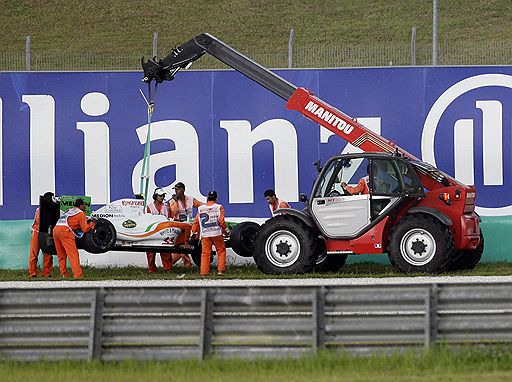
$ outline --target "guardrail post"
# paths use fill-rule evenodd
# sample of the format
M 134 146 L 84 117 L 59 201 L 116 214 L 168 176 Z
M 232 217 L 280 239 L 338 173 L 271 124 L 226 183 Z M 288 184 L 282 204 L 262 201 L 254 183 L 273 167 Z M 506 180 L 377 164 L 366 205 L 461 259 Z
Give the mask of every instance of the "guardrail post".
M 425 298 L 425 339 L 424 344 L 425 348 L 429 348 L 435 345 L 437 340 L 438 330 L 438 319 L 437 315 L 438 297 L 438 285 L 434 282 L 427 290 Z
M 213 294 L 210 290 L 206 289 L 202 291 L 201 310 L 201 319 L 200 344 L 200 357 L 203 359 L 207 357 L 211 354 L 211 347 L 213 327 L 213 307 L 214 303 L 213 298 Z
M 315 353 L 320 349 L 324 349 L 325 347 L 325 287 L 324 286 L 317 288 L 313 291 L 312 311 L 313 329 L 312 335 L 313 337 L 313 342 L 312 346 Z
M 104 297 L 105 293 L 103 288 L 99 288 L 95 293 L 91 302 L 90 327 L 89 343 L 88 348 L 88 357 L 89 361 L 97 359 L 101 359 L 101 353 L 103 321 Z

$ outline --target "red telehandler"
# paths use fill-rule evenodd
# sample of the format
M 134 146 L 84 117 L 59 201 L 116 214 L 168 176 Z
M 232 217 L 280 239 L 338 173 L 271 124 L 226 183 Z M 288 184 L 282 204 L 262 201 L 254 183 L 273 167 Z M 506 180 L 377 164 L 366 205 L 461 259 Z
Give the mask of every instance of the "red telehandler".
M 208 53 L 285 100 L 287 109 L 294 110 L 338 135 L 362 152 L 333 156 L 322 167 L 318 166 L 319 173 L 309 198 L 301 194 L 301 200 L 307 205 L 304 210 L 282 209 L 255 231 L 252 224 L 240 224 L 235 236 L 244 240 L 242 247 L 246 254 L 251 252 L 259 269 L 265 273 L 278 274 L 308 273 L 313 270 L 338 271 L 345 262 L 348 254 L 374 254 L 387 253 L 392 264 L 397 270 L 407 273 L 437 273 L 449 270 L 473 268 L 482 257 L 484 241 L 475 209 L 476 192 L 474 186 L 465 185 L 427 163 L 421 161 L 398 146 L 363 126 L 354 119 L 318 98 L 310 91 L 292 84 L 238 52 L 213 36 L 205 33 L 197 36 L 175 49 L 163 59 L 141 60 L 144 72 L 143 81 L 149 84 L 172 80 L 180 69 L 185 69 L 204 54 Z M 357 174 L 365 176 L 366 190 L 358 195 L 346 192 L 355 189 L 346 184 Z M 232 231 L 232 246 L 236 248 Z M 254 232 L 244 235 L 244 230 Z

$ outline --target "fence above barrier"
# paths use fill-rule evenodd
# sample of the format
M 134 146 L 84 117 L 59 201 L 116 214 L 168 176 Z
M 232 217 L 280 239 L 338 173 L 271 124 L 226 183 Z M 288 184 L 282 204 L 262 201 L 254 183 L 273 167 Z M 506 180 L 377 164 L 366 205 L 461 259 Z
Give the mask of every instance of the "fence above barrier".
M 330 68 L 351 67 L 410 66 L 413 62 L 419 65 L 432 65 L 432 43 L 417 44 L 414 53 L 409 43 L 378 43 L 374 44 L 345 44 L 341 45 L 325 44 L 294 44 L 292 51 L 284 49 L 272 52 L 250 49 L 242 50 L 245 54 L 264 66 L 272 68 L 288 68 L 291 60 L 294 68 Z M 11 71 L 30 70 L 34 71 L 79 70 L 140 70 L 140 53 L 127 52 L 107 53 L 45 51 L 35 50 L 29 53 L 20 51 L 0 52 L 0 70 Z M 487 40 L 455 43 L 439 43 L 437 65 L 509 65 L 512 57 L 512 42 L 504 40 Z M 226 69 L 227 65 L 208 57 L 194 64 L 194 69 Z M 169 51 L 162 51 L 160 56 L 165 56 Z M 27 69 L 27 58 L 31 63 Z
M 360 353 L 410 347 L 430 347 L 438 343 L 451 345 L 512 343 L 512 283 L 474 284 L 438 284 L 269 287 L 170 287 L 126 288 L 122 287 L 61 289 L 4 289 L 0 291 L 0 359 L 26 360 L 99 359 L 103 360 L 197 358 L 212 356 L 233 357 L 264 357 L 287 356 L 327 349 L 346 350 Z

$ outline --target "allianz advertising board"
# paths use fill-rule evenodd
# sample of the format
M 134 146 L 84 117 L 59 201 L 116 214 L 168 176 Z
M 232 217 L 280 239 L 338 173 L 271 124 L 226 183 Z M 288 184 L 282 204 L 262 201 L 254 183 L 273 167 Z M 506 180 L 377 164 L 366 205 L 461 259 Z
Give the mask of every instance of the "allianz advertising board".
M 263 194 L 265 189 L 274 188 L 278 196 L 300 209 L 299 193 L 309 193 L 317 172 L 312 163 L 320 158 L 323 162 L 334 154 L 353 150 L 345 141 L 285 107 L 285 101 L 237 72 L 227 71 L 191 71 L 179 73 L 175 80 L 158 85 L 151 128 L 151 190 L 161 186 L 171 195 L 173 183 L 180 181 L 186 184 L 188 193 L 203 201 L 210 190 L 216 190 L 228 217 L 261 218 L 270 216 Z M 147 106 L 140 90 L 147 95 L 147 85 L 141 82 L 142 72 L 61 72 L 49 73 L 2 72 L 0 76 L 0 218 L 2 222 L 32 219 L 40 195 L 49 190 L 59 195 L 90 195 L 94 206 L 139 193 L 141 168 L 147 133 Z M 477 211 L 483 216 L 507 220 L 512 214 L 512 84 L 512 67 L 403 67 L 312 70 L 280 70 L 276 72 L 294 85 L 310 89 L 319 97 L 418 157 L 433 164 L 466 184 L 475 184 L 477 191 Z

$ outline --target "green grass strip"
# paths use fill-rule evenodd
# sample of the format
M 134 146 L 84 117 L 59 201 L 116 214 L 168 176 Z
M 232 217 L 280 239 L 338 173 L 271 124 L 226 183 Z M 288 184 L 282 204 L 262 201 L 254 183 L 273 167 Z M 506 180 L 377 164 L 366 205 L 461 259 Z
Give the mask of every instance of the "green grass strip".
M 425 274 L 405 274 L 398 272 L 390 265 L 384 265 L 372 263 L 357 263 L 344 266 L 338 273 L 313 273 L 301 275 L 265 275 L 254 265 L 228 265 L 227 272 L 221 279 L 271 279 L 332 278 L 367 278 L 410 277 L 413 283 L 415 277 L 430 275 Z M 180 266 L 175 266 L 171 272 L 164 272 L 160 269 L 157 273 L 149 274 L 147 268 L 131 266 L 123 267 L 104 267 L 100 268 L 84 266 L 85 280 L 140 280 L 163 279 L 174 279 L 178 277 L 185 280 L 200 279 L 198 267 L 187 270 Z M 507 276 L 512 275 L 512 262 L 498 262 L 496 263 L 481 263 L 471 270 L 444 273 L 447 276 Z M 29 278 L 27 270 L 0 270 L 0 281 L 54 281 L 60 279 L 58 271 L 55 267 L 51 278 Z M 219 278 L 212 272 L 211 279 Z
M 456 351 L 441 347 L 434 350 L 398 352 L 386 355 L 353 356 L 346 352 L 323 352 L 316 356 L 306 355 L 296 358 L 247 360 L 212 358 L 205 360 L 135 361 L 107 362 L 66 361 L 54 362 L 27 362 L 5 361 L 0 363 L 0 373 L 3 382 L 50 381 L 58 382 L 79 381 L 209 381 L 282 381 L 466 381 L 510 381 L 512 377 L 512 353 L 509 348 L 501 347 L 479 349 L 463 348 Z

